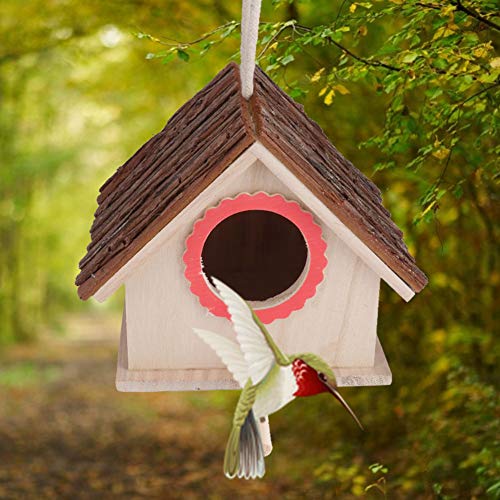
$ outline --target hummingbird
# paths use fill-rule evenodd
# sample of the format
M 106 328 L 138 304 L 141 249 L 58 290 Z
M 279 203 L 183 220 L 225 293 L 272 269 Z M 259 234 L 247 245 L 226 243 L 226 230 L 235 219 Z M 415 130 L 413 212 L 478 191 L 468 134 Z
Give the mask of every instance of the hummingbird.
M 265 473 L 264 451 L 257 422 L 282 408 L 297 397 L 306 397 L 326 392 L 332 394 L 350 414 L 362 430 L 363 428 L 358 418 L 337 390 L 333 371 L 327 363 L 318 355 L 311 353 L 288 355 L 281 351 L 251 306 L 232 289 L 216 278 L 211 278 L 221 298 L 226 305 L 236 334 L 237 343 L 221 335 L 205 330 L 195 328 L 194 332 L 207 344 L 211 347 L 224 363 L 242 389 L 235 411 L 224 457 L 224 474 L 231 479 L 235 477 L 249 479 L 262 478 Z

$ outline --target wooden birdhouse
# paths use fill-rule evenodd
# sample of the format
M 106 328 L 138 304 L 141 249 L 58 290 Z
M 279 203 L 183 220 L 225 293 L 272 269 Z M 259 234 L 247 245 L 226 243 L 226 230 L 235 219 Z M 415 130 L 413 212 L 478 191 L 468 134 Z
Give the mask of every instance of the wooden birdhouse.
M 248 102 L 240 96 L 239 66 L 232 62 L 173 116 L 163 130 L 141 147 L 101 188 L 87 253 L 80 263 L 81 272 L 76 281 L 81 299 L 93 297 L 102 302 L 123 284 L 126 291 L 116 385 L 121 391 L 152 391 L 238 388 L 236 383 L 214 352 L 193 333 L 193 327 L 202 327 L 234 338 L 226 308 L 209 278 L 217 277 L 251 303 L 284 352 L 312 352 L 321 355 L 333 367 L 338 385 L 390 385 L 392 376 L 377 336 L 377 318 L 381 278 L 407 302 L 426 285 L 427 279 L 410 255 L 399 230 L 384 207 L 379 189 L 333 147 L 318 125 L 306 116 L 302 109 L 260 70 L 256 69 L 254 94 Z

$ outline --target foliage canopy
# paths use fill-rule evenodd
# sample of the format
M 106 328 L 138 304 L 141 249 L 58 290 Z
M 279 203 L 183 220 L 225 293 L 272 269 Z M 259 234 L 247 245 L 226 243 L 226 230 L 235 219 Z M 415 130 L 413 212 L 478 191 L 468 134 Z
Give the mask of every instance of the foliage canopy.
M 360 437 L 339 415 L 325 417 L 321 401 L 298 404 L 273 420 L 273 428 L 289 442 L 287 472 L 299 485 L 315 469 L 309 492 L 329 496 L 392 495 L 415 498 L 500 497 L 496 330 L 498 286 L 498 110 L 500 62 L 498 5 L 494 0 L 396 0 L 378 1 L 277 0 L 264 2 L 258 50 L 259 64 L 295 98 L 303 102 L 309 115 L 318 121 L 339 149 L 382 188 L 385 201 L 418 261 L 430 278 L 430 286 L 407 307 L 385 288 L 382 292 L 379 328 L 395 378 L 393 387 L 359 390 L 346 395 L 371 431 Z M 43 322 L 64 324 L 64 311 L 96 307 L 79 303 L 72 283 L 87 239 L 98 186 L 166 121 L 170 115 L 232 57 L 237 57 L 239 4 L 217 0 L 119 2 L 79 1 L 54 2 L 5 0 L 0 4 L 0 177 L 0 343 L 33 338 Z M 234 400 L 225 395 L 229 411 Z

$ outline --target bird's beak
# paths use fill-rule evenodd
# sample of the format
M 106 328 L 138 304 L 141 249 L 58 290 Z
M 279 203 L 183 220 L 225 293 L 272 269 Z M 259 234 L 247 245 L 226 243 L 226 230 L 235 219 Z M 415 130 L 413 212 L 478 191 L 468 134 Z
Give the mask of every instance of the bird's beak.
M 325 378 L 323 382 L 328 389 L 331 394 L 335 397 L 348 412 L 352 417 L 360 428 L 362 430 L 364 430 L 363 426 L 354 412 L 347 403 L 341 395 L 337 390 L 334 384 Z

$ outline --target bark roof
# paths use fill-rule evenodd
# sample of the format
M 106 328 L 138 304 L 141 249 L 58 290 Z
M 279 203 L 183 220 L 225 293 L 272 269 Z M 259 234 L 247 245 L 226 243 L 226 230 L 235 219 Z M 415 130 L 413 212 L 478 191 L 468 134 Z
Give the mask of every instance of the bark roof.
M 425 274 L 417 267 L 404 242 L 402 233 L 382 204 L 381 194 L 376 186 L 337 151 L 316 123 L 260 69 L 256 69 L 254 94 L 249 103 L 241 97 L 238 65 L 230 63 L 205 87 L 179 109 L 162 130 L 147 142 L 101 186 L 94 222 L 91 228 L 91 241 L 79 266 L 81 271 L 76 280 L 80 297 L 85 300 L 90 297 L 151 240 L 154 236 L 207 187 L 238 157 L 258 140 L 288 167 L 325 205 L 389 267 L 417 293 L 428 283 Z

